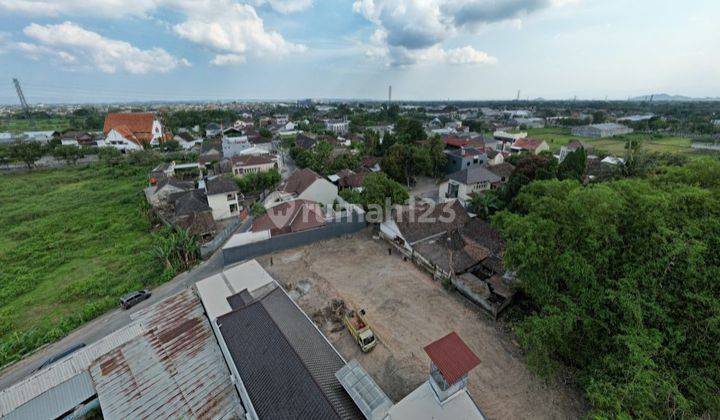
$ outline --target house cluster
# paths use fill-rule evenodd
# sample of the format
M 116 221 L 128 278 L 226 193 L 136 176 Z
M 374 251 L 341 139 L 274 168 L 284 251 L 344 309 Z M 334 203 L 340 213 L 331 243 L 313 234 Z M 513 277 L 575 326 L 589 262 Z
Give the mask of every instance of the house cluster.
M 432 274 L 434 278 L 444 282 L 449 282 L 461 293 L 496 316 L 510 303 L 515 292 L 512 286 L 516 281 L 513 274 L 505 270 L 503 260 L 504 245 L 498 232 L 488 223 L 469 214 L 456 199 L 436 206 L 431 203 L 423 203 L 413 206 L 406 206 L 394 209 L 390 218 L 380 225 L 380 235 L 414 262 Z
M 242 220 L 248 216 L 238 185 L 233 180 L 219 176 L 202 177 L 202 170 L 198 164 L 178 164 L 173 162 L 161 164 L 152 170 L 149 177 L 149 186 L 145 188 L 145 195 L 148 202 L 164 222 L 187 230 L 191 234 L 196 235 L 206 240 L 212 238 L 228 220 L 238 219 Z M 184 171 L 189 171 L 189 176 L 183 176 Z
M 346 360 L 276 280 L 254 259 L 202 279 L 194 285 L 136 313 L 131 323 L 58 361 L 0 392 L 0 416 L 9 419 L 36 418 L 82 418 L 94 408 L 100 409 L 104 418 L 207 418 L 252 420 L 282 418 L 414 420 L 420 418 L 451 419 L 486 419 L 468 392 L 468 374 L 482 362 L 457 333 L 451 331 L 432 342 L 424 343 L 422 357 L 428 361 L 427 375 L 417 388 L 394 403 L 357 359 Z

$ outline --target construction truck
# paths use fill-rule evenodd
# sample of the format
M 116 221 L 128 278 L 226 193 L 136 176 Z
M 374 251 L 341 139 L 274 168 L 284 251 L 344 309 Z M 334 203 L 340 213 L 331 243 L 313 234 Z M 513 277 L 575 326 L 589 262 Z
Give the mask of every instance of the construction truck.
M 343 313 L 343 322 L 352 336 L 358 344 L 363 352 L 369 352 L 377 343 L 375 336 L 365 317 L 365 310 L 363 309 L 359 311 L 355 309 L 347 310 Z

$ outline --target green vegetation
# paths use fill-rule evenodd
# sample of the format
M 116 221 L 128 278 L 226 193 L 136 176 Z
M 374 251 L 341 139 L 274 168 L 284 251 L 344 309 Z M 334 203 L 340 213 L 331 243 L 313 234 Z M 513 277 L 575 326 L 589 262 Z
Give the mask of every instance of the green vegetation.
M 48 118 L 33 118 L 29 119 L 19 118 L 4 118 L 0 119 L 0 132 L 8 132 L 17 133 L 27 131 L 50 131 L 50 130 L 62 132 L 71 128 L 71 122 L 70 118 L 64 117 L 50 117 Z
M 274 189 L 279 184 L 282 179 L 281 175 L 277 169 L 273 169 L 271 170 L 246 174 L 241 177 L 236 177 L 235 180 L 240 190 L 240 192 L 246 195 L 259 193 L 268 190 Z
M 406 189 L 400 184 L 393 180 L 383 173 L 374 173 L 367 176 L 363 182 L 363 191 L 361 192 L 350 189 L 345 189 L 341 190 L 339 195 L 346 201 L 364 206 L 366 209 L 376 205 L 378 209 L 388 210 L 388 205 L 404 204 L 409 199 L 409 195 Z
M 38 171 L 0 177 L 0 296 L 0 366 L 13 361 L 42 345 L 56 340 L 83 323 L 116 306 L 118 297 L 126 292 L 158 284 L 174 275 L 174 270 L 166 270 L 153 256 L 154 240 L 144 205 L 142 190 L 149 167 L 145 165 L 132 166 L 108 161 L 108 163 L 84 168 L 70 167 L 62 170 Z
M 686 137 L 669 136 L 657 134 L 649 134 L 635 133 L 627 135 L 601 139 L 587 138 L 574 136 L 570 134 L 571 130 L 568 128 L 541 128 L 527 130 L 529 137 L 541 139 L 546 141 L 550 147 L 551 151 L 557 153 L 563 145 L 567 144 L 571 139 L 577 139 L 592 145 L 596 152 L 609 154 L 617 156 L 622 156 L 624 152 L 626 141 L 642 141 L 645 147 L 648 152 L 669 153 L 692 153 L 691 144 L 691 139 Z
M 584 187 L 575 180 L 544 180 L 533 182 L 524 187 L 512 202 L 513 213 L 501 212 L 494 219 L 506 242 L 505 262 L 518 276 L 528 312 L 516 325 L 519 340 L 527 352 L 529 365 L 541 374 L 550 374 L 560 367 L 571 369 L 592 406 L 590 418 L 720 418 L 720 280 L 720 161 L 707 158 L 682 166 L 661 168 L 643 179 L 624 179 Z

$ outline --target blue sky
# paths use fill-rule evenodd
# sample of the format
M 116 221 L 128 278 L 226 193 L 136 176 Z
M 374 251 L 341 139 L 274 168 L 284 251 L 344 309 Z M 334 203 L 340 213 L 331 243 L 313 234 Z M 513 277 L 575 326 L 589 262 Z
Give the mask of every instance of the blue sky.
M 207 99 L 385 98 L 390 83 L 396 99 L 511 99 L 520 88 L 523 98 L 620 98 L 658 92 L 696 96 L 720 96 L 720 33 L 717 22 L 720 11 L 719 1 L 615 0 L 75 0 L 0 0 L 0 103 L 16 103 L 11 78 L 19 77 L 30 102 L 70 102 Z

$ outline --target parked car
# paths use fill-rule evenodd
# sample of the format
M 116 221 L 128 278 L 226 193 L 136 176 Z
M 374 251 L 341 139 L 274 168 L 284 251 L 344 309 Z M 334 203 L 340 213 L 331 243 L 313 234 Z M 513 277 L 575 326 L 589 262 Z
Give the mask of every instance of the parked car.
M 55 354 L 49 358 L 44 361 L 40 366 L 32 372 L 37 372 L 64 358 L 86 346 L 84 343 L 81 343 Z
M 129 309 L 139 303 L 151 297 L 151 293 L 148 289 L 139 291 L 135 291 L 122 296 L 120 299 L 120 304 L 123 309 Z

